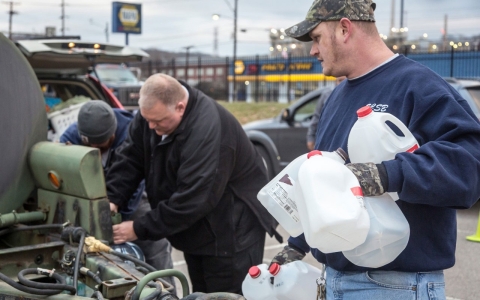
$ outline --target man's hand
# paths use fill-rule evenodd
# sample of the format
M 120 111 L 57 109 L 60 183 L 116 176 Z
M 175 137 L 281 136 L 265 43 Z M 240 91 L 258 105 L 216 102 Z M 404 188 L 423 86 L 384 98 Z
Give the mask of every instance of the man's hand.
M 114 204 L 115 203 L 110 202 L 110 208 L 111 212 L 118 213 L 118 205 Z
M 376 164 L 372 163 L 351 163 L 346 165 L 353 173 L 357 178 L 359 182 L 362 189 L 363 195 L 368 197 L 371 196 L 379 196 L 385 193 L 386 191 L 384 182 L 388 182 L 387 176 L 385 171 L 384 178 L 382 178 L 382 174 Z M 379 165 L 380 167 L 383 165 Z
M 302 251 L 289 245 L 286 245 L 283 250 L 276 255 L 272 260 L 270 264 L 276 263 L 280 265 L 286 264 L 294 261 L 301 260 L 305 257 L 306 254 Z
M 133 221 L 126 221 L 117 225 L 113 225 L 113 235 L 114 243 L 116 244 L 120 244 L 131 241 L 137 240 L 138 238 L 135 233 L 133 227 Z

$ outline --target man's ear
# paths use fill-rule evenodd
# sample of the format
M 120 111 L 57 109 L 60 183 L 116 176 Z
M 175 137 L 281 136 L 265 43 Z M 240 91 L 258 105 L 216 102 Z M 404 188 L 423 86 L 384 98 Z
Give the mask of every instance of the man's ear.
M 338 25 L 341 32 L 341 36 L 342 36 L 344 41 L 345 41 L 351 36 L 352 32 L 352 23 L 349 19 L 345 18 L 343 18 L 339 21 Z
M 186 106 L 185 102 L 181 101 L 177 103 L 175 107 L 175 110 L 179 112 L 182 112 L 182 114 L 185 110 Z

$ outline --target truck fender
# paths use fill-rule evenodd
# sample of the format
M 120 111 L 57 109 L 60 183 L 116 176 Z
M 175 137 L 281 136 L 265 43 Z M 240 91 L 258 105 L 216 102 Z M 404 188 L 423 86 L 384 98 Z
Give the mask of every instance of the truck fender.
M 246 132 L 247 136 L 253 144 L 257 147 L 262 147 L 265 151 L 268 157 L 264 157 L 268 165 L 272 167 L 273 174 L 268 175 L 275 175 L 279 173 L 281 169 L 279 162 L 280 158 L 279 153 L 274 143 L 268 135 L 263 132 L 256 130 L 248 130 Z

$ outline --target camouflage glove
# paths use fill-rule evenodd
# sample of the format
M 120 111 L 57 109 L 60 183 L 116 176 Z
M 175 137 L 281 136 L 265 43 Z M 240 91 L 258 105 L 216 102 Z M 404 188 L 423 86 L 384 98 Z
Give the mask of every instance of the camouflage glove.
M 377 165 L 373 163 L 351 163 L 346 165 L 353 173 L 357 178 L 359 182 L 363 192 L 364 196 L 377 196 L 381 195 L 385 193 L 387 188 L 384 183 L 388 181 L 386 171 L 382 165 Z
M 270 266 L 274 263 L 276 263 L 280 265 L 283 265 L 294 261 L 301 260 L 305 257 L 305 253 L 299 249 L 290 245 L 286 245 L 283 250 L 276 255 L 272 260 L 270 264 Z

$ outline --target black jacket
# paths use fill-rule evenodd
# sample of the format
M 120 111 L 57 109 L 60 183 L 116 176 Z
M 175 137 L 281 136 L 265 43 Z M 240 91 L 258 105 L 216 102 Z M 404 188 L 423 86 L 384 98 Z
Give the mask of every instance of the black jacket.
M 266 230 L 270 235 L 276 234 L 275 228 L 277 223 L 256 198 L 257 193 L 267 182 L 265 168 L 261 157 L 247 137 L 239 122 L 223 107 L 201 92 L 182 83 L 189 91 L 189 100 L 182 120 L 176 130 L 163 140 L 149 126 L 139 112 L 131 124 L 126 142 L 117 151 L 116 158 L 107 175 L 107 191 L 110 201 L 121 207 L 127 203 L 130 196 L 144 177 L 146 181 L 146 190 L 153 210 L 139 219 L 134 219 L 134 230 L 139 239 L 159 239 L 166 236 L 175 248 L 190 254 L 228 256 L 247 247 L 257 241 L 252 237 L 264 235 Z

